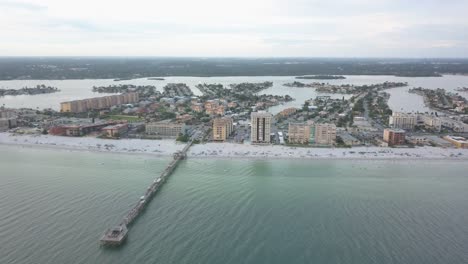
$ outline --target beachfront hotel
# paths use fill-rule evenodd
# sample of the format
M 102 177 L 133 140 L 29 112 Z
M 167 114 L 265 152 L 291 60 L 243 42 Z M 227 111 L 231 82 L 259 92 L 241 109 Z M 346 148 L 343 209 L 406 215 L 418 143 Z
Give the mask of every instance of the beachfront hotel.
M 388 143 L 389 146 L 402 145 L 406 144 L 405 143 L 405 131 L 401 129 L 384 129 L 383 140 Z
M 213 135 L 213 140 L 216 141 L 226 141 L 226 140 L 232 132 L 233 130 L 233 122 L 232 118 L 228 117 L 224 117 L 222 118 L 215 118 L 213 121 L 213 125 L 212 129 Z
M 332 145 L 336 143 L 336 128 L 335 124 L 323 123 L 319 124 L 316 124 L 315 129 L 315 144 L 322 145 Z
M 316 129 L 312 126 L 304 122 L 302 123 L 289 123 L 288 130 L 288 143 L 293 144 L 308 144 L 310 139 L 310 133 L 311 129 Z
M 90 110 L 97 110 L 106 109 L 116 105 L 137 103 L 139 101 L 139 97 L 138 93 L 127 93 L 123 94 L 100 97 L 90 98 L 87 99 L 70 101 L 61 103 L 61 112 L 79 113 L 86 112 Z
M 417 115 L 415 114 L 411 114 L 399 112 L 394 112 L 389 118 L 389 124 L 394 128 L 404 129 L 409 130 L 413 130 L 417 123 Z
M 262 112 L 252 112 L 251 117 L 251 142 L 255 144 L 269 143 L 271 142 L 270 138 L 272 119 L 273 118 L 272 114 L 264 111 L 260 111 Z
M 157 122 L 152 122 L 145 124 L 146 134 L 151 135 L 155 135 L 163 137 L 176 137 L 180 135 L 180 134 L 184 134 L 186 130 L 186 125 L 183 123 L 178 123 L 168 119 L 169 120 L 165 120 Z

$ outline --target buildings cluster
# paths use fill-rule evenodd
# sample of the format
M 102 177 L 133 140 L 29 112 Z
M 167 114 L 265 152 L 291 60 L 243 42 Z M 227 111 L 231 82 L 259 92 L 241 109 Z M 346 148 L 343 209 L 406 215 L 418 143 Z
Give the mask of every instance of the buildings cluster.
M 312 120 L 305 122 L 290 122 L 288 125 L 288 143 L 293 144 L 303 144 L 326 145 L 332 145 L 336 143 L 337 129 L 335 125 L 330 123 L 316 123 Z M 271 143 L 271 129 L 273 116 L 267 112 L 253 112 L 251 115 L 251 142 L 254 144 L 266 144 Z M 278 132 L 280 143 L 284 140 L 282 132 Z
M 297 112 L 297 108 L 291 107 L 293 108 L 287 108 L 281 111 L 277 114 L 278 117 L 285 118 L 290 116 L 296 113 Z
M 209 100 L 204 103 L 204 105 L 205 113 L 209 115 L 218 115 L 222 116 L 225 115 L 226 108 L 225 104 L 223 104 L 222 105 L 221 100 Z M 224 101 L 223 103 L 228 103 Z
M 60 124 L 49 126 L 48 133 L 52 135 L 63 136 L 70 136 L 75 137 L 84 136 L 96 132 L 104 137 L 115 138 L 119 138 L 123 135 L 128 131 L 128 124 L 120 122 L 112 121 L 107 122 L 88 123 L 66 124 Z
M 114 95 L 101 97 L 89 98 L 87 99 L 70 101 L 61 103 L 61 107 L 60 112 L 80 113 L 85 112 L 92 110 L 96 110 L 107 109 L 113 106 L 125 104 L 131 104 L 139 102 L 139 97 L 138 93 L 131 93 L 126 93 L 118 95 Z
M 233 101 L 229 102 L 227 100 L 223 99 L 215 99 L 211 100 L 208 100 L 203 103 L 202 103 L 197 100 L 192 100 L 190 109 L 195 112 L 201 113 L 205 113 L 212 116 L 214 115 L 223 116 L 226 114 L 227 109 L 232 108 L 238 107 L 238 103 Z
M 453 119 L 447 116 L 438 116 L 429 114 L 417 113 L 408 113 L 394 112 L 389 119 L 389 123 L 391 127 L 396 128 L 408 130 L 414 130 L 416 126 L 423 126 L 427 129 L 432 130 L 436 132 L 440 132 L 443 126 L 455 132 L 461 133 L 468 132 L 468 124 L 458 120 Z

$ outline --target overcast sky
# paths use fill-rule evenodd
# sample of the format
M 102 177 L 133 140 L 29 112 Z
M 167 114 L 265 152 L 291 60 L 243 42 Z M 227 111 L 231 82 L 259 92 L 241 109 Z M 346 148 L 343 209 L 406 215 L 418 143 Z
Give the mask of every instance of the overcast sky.
M 203 56 L 226 57 L 230 56 L 279 57 L 289 56 L 302 57 L 468 57 L 468 0 L 267 0 L 133 0 L 129 1 L 109 0 L 0 0 L 0 56 L 149 56 Z

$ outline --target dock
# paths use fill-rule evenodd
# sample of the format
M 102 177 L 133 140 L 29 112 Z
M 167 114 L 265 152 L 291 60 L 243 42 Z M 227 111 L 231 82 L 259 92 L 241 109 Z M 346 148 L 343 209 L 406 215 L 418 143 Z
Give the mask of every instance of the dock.
M 100 239 L 101 245 L 108 246 L 118 246 L 122 244 L 127 237 L 128 233 L 128 228 L 143 211 L 144 209 L 154 197 L 155 195 L 162 186 L 173 172 L 181 160 L 186 159 L 186 154 L 188 150 L 191 146 L 193 142 L 189 141 L 185 147 L 180 151 L 173 154 L 173 159 L 167 166 L 163 172 L 153 181 L 147 189 L 143 196 L 141 196 L 139 200 L 128 212 L 118 225 L 105 231 L 103 235 Z

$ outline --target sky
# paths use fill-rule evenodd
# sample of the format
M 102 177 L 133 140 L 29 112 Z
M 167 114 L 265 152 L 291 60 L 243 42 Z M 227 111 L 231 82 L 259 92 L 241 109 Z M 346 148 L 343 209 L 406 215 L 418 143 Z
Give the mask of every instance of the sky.
M 263 0 L 138 0 L 126 1 L 112 0 L 0 0 L 0 56 L 148 56 L 233 57 L 437 57 L 468 57 L 468 0 Z

